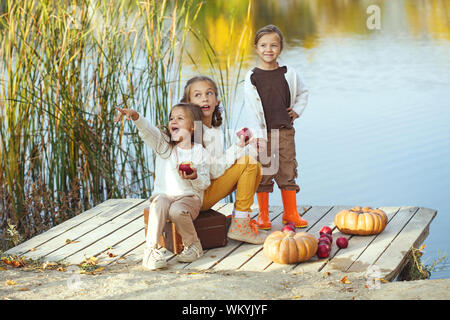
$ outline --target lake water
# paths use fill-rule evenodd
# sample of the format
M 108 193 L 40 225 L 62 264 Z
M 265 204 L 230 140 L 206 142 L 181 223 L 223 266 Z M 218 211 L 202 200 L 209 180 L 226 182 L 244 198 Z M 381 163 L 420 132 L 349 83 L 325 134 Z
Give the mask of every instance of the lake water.
M 301 118 L 295 122 L 297 159 L 299 164 L 299 176 L 297 180 L 301 188 L 298 198 L 299 204 L 320 205 L 405 206 L 421 206 L 436 209 L 438 213 L 431 225 L 422 262 L 428 264 L 449 253 L 450 234 L 447 229 L 450 224 L 450 7 L 445 1 L 362 1 L 358 2 L 330 1 L 258 1 L 252 9 L 252 31 L 266 24 L 277 24 L 285 34 L 286 44 L 279 62 L 290 65 L 298 71 L 310 91 L 309 103 Z M 208 28 L 210 35 L 220 31 L 218 27 L 230 18 L 218 4 L 207 3 L 205 9 L 209 16 L 200 16 L 199 25 Z M 374 3 L 379 5 L 381 16 L 381 29 L 369 30 L 366 25 L 367 7 Z M 440 268 L 432 274 L 432 278 L 450 278 L 450 266 L 442 263 Z M 245 72 L 256 63 L 256 57 L 250 49 L 245 57 Z M 276 188 L 270 200 L 270 205 L 281 205 L 280 189 Z M 234 120 L 237 127 L 245 124 L 246 110 L 242 110 L 242 116 Z M 239 89 L 235 107 L 240 111 L 243 95 Z M 247 8 L 240 1 L 235 15 Z M 211 39 L 212 45 L 220 47 L 220 40 Z M 188 67 L 183 76 L 187 78 L 193 73 Z M 208 19 L 214 19 L 219 23 L 208 23 Z M 201 72 L 208 73 L 206 63 Z

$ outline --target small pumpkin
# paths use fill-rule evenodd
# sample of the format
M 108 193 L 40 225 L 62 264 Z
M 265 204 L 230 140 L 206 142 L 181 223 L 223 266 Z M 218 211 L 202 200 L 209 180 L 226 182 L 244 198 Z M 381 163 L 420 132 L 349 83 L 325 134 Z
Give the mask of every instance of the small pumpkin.
M 383 210 L 366 207 L 362 208 L 358 206 L 348 210 L 343 210 L 337 213 L 334 219 L 334 222 L 336 226 L 342 233 L 356 235 L 372 235 L 381 233 L 385 228 L 388 221 L 387 216 Z
M 289 264 L 296 263 L 308 260 L 314 255 L 315 255 L 318 247 L 317 239 L 313 236 L 305 232 L 296 233 L 291 231 L 280 232 L 282 231 L 275 231 L 268 236 L 265 241 L 263 247 L 264 255 L 270 260 L 280 264 Z

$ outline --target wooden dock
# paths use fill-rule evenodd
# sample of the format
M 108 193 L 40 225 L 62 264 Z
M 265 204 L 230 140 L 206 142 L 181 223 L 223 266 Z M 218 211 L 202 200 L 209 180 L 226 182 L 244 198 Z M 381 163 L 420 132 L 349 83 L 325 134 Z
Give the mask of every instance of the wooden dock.
M 264 256 L 261 245 L 255 245 L 229 240 L 227 246 L 203 251 L 205 256 L 192 263 L 178 263 L 171 252 L 165 251 L 171 269 L 260 271 L 311 272 L 338 270 L 342 272 L 364 272 L 371 266 L 377 266 L 381 278 L 391 281 L 397 276 L 407 262 L 411 247 L 418 247 L 428 235 L 430 224 L 436 214 L 436 210 L 419 207 L 379 207 L 387 213 L 389 221 L 385 230 L 377 236 L 356 236 L 344 235 L 349 238 L 348 249 L 339 249 L 334 242 L 341 234 L 334 225 L 334 217 L 340 210 L 350 208 L 355 206 L 303 206 L 298 209 L 309 222 L 308 228 L 296 230 L 306 231 L 318 238 L 320 229 L 327 224 L 333 229 L 333 242 L 331 254 L 328 259 L 319 259 L 315 256 L 306 262 L 289 265 L 274 264 Z M 46 261 L 63 262 L 71 264 L 80 264 L 87 258 L 95 256 L 105 265 L 128 262 L 139 262 L 142 258 L 145 239 L 144 234 L 143 209 L 149 204 L 144 199 L 110 199 L 91 209 L 86 211 L 11 249 L 5 253 Z M 281 229 L 282 207 L 274 206 L 269 209 L 272 223 L 272 231 Z M 231 214 L 234 204 L 219 203 L 213 208 L 226 215 Z M 255 217 L 258 211 L 257 206 L 253 211 Z

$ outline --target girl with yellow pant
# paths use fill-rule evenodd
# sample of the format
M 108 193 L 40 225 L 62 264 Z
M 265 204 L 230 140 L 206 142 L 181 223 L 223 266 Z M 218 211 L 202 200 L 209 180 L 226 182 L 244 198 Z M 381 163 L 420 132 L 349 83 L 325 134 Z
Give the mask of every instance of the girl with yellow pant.
M 251 207 L 257 189 L 262 177 L 262 168 L 260 163 L 256 161 L 257 155 L 255 151 L 241 135 L 239 143 L 233 145 L 224 151 L 223 144 L 223 134 L 220 128 L 222 121 L 221 112 L 219 108 L 218 90 L 214 81 L 208 77 L 198 76 L 188 80 L 184 89 L 184 95 L 181 101 L 193 103 L 199 106 L 202 110 L 203 134 L 203 143 L 211 158 L 210 174 L 211 184 L 205 191 L 201 210 L 209 209 L 220 200 L 236 190 L 236 198 L 232 221 L 228 233 L 228 237 L 235 240 L 256 244 L 262 244 L 267 236 L 264 232 L 259 231 L 255 220 L 250 219 Z

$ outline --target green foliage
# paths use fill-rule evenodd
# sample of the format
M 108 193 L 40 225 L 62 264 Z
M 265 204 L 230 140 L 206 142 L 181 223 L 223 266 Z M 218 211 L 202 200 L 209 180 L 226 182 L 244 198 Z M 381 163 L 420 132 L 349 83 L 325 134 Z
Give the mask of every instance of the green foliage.
M 85 0 L 73 2 L 25 0 L 21 1 L 7 0 L 0 21 L 0 221 L 4 229 L 9 218 L 25 240 L 109 198 L 147 197 L 151 194 L 153 161 L 147 154 L 134 126 L 127 123 L 113 124 L 116 106 L 134 108 L 158 124 L 166 123 L 173 96 L 178 94 L 182 50 L 188 26 L 200 7 L 189 1 L 93 1 Z

